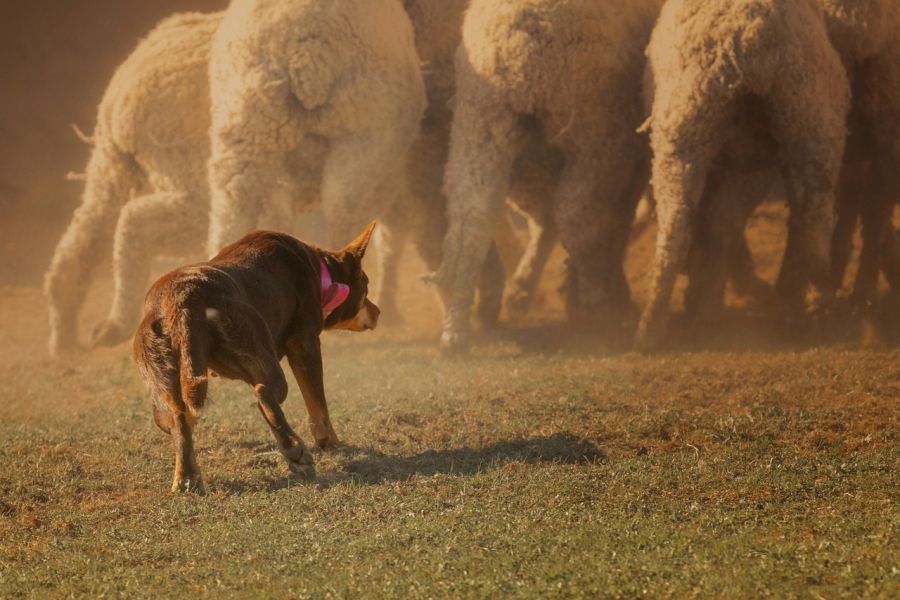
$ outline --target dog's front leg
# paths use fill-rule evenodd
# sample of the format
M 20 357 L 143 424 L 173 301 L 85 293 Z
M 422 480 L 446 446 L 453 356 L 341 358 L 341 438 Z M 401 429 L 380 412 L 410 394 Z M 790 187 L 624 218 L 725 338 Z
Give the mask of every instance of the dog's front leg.
M 321 448 L 335 447 L 339 441 L 330 420 L 324 389 L 321 351 L 319 338 L 316 334 L 290 340 L 287 345 L 287 354 L 288 360 L 302 393 L 309 414 L 311 430 L 317 445 Z

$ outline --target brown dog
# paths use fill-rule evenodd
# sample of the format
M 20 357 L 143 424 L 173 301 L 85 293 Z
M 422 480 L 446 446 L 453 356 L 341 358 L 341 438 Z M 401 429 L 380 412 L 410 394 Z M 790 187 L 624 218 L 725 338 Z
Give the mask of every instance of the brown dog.
M 251 232 L 207 262 L 177 269 L 161 277 L 149 290 L 143 307 L 146 314 L 134 337 L 134 358 L 152 396 L 155 423 L 175 441 L 176 457 L 173 491 L 205 492 L 193 451 L 192 432 L 197 414 L 206 399 L 209 372 L 252 385 L 260 408 L 291 471 L 310 477 L 315 475 L 312 457 L 286 420 L 281 408 L 287 394 L 287 381 L 278 361 L 286 355 L 308 408 L 312 432 L 318 447 L 334 446 L 338 441 L 329 418 L 324 389 L 319 334 L 326 329 L 374 330 L 380 311 L 367 297 L 368 278 L 360 265 L 375 225 L 374 221 L 356 240 L 339 252 L 331 253 L 303 243 L 289 235 L 265 231 Z

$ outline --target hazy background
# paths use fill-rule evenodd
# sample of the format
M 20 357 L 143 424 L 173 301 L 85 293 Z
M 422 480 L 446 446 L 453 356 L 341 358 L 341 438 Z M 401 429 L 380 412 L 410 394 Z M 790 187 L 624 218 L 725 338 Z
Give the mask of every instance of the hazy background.
M 160 18 L 179 11 L 199 10 L 208 12 L 224 8 L 226 0 L 0 0 L 0 284 L 38 284 L 57 240 L 78 203 L 83 184 L 65 180 L 68 172 L 82 172 L 90 150 L 74 133 L 70 125 L 76 124 L 89 135 L 93 129 L 98 103 L 115 68 Z

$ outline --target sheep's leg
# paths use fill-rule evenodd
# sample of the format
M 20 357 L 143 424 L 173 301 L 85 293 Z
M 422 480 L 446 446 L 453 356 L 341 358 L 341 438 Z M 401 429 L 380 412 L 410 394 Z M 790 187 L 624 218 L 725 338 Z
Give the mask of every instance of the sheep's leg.
M 174 252 L 192 256 L 201 254 L 203 247 L 202 240 L 207 228 L 205 204 L 195 196 L 179 192 L 161 192 L 133 199 L 123 209 L 115 230 L 113 261 L 114 285 L 112 306 L 107 317 L 95 326 L 90 339 L 91 346 L 108 346 L 118 344 L 131 337 L 139 315 L 140 308 L 148 283 L 152 259 L 162 252 Z
M 55 250 L 45 281 L 44 289 L 48 299 L 50 323 L 49 351 L 54 356 L 78 346 L 77 315 L 87 290 L 93 270 L 109 251 L 120 209 L 128 200 L 132 189 L 136 187 L 138 174 L 135 166 L 129 158 L 106 146 L 98 146 L 93 150 L 86 172 L 86 183 L 82 201 Z
M 831 306 L 835 292 L 830 260 L 836 194 L 846 139 L 846 121 L 849 108 L 849 98 L 844 69 L 837 56 L 817 55 L 813 63 L 819 66 L 820 75 L 815 81 L 835 82 L 829 90 L 809 79 L 806 67 L 814 57 L 802 56 L 786 64 L 786 73 L 778 77 L 766 102 L 774 136 L 779 145 L 790 206 L 788 229 L 788 243 L 776 287 L 788 315 L 803 311 L 806 289 L 810 283 L 818 295 L 818 301 L 824 307 Z
M 640 237 L 643 233 L 655 220 L 656 203 L 651 189 L 648 189 L 643 197 L 639 202 L 635 212 L 635 216 L 631 231 L 632 240 Z
M 737 225 L 737 220 L 732 213 L 737 209 L 729 201 L 728 195 L 722 180 L 722 174 L 718 174 L 708 176 L 695 233 L 688 255 L 687 273 L 689 277 L 689 284 L 685 293 L 685 312 L 692 320 L 715 321 L 719 319 L 724 309 L 724 301 L 727 279 L 727 263 L 726 250 L 730 238 L 736 235 L 743 235 L 743 228 Z
M 511 219 L 513 211 L 522 215 L 526 221 L 530 221 L 531 217 L 517 210 L 507 197 L 507 210 L 498 221 L 494 234 L 494 241 L 504 272 L 514 273 L 526 247 L 521 240 Z M 547 198 L 553 197 L 548 193 Z
M 296 217 L 295 203 L 302 202 L 306 198 L 296 198 L 292 196 L 293 188 L 278 186 L 273 191 L 271 196 L 263 206 L 257 220 L 257 228 L 268 230 L 282 232 L 295 235 Z
M 569 320 L 574 323 L 598 323 L 605 325 L 619 322 L 630 303 L 630 291 L 623 271 L 623 261 L 636 205 L 646 186 L 646 167 L 626 152 L 604 156 L 593 154 L 589 157 L 568 157 L 557 191 L 555 219 L 563 243 L 571 259 L 570 268 L 578 290 L 577 302 L 567 302 Z
M 208 256 L 214 256 L 222 247 L 235 241 L 258 226 L 259 220 L 279 181 L 285 177 L 282 166 L 283 155 L 274 150 L 236 144 L 228 146 L 223 143 L 213 143 L 214 147 L 221 146 L 221 150 L 214 153 L 209 163 L 210 190 L 211 196 L 209 219 L 209 232 L 206 251 Z
M 644 351 L 652 350 L 658 346 L 666 330 L 670 301 L 676 279 L 686 260 L 692 239 L 694 213 L 704 190 L 707 169 L 702 160 L 683 160 L 673 153 L 658 153 L 653 163 L 653 185 L 658 221 L 657 244 L 649 300 L 643 311 L 636 335 L 635 344 L 638 349 Z
M 896 293 L 900 292 L 900 239 L 895 231 L 891 228 L 887 233 L 882 242 L 881 250 L 881 260 L 882 270 L 893 292 Z
M 405 136 L 393 131 L 374 131 L 364 135 L 356 135 L 333 141 L 323 169 L 321 196 L 324 210 L 329 224 L 333 246 L 338 247 L 354 239 L 373 218 L 383 217 L 394 204 L 408 202 L 409 194 L 406 176 L 403 172 L 403 158 L 408 151 Z
M 481 325 L 488 328 L 495 327 L 501 313 L 506 275 L 496 242 L 491 242 L 488 251 L 482 266 L 478 284 L 479 300 L 476 312 Z
M 448 201 L 448 230 L 444 239 L 441 265 L 434 278 L 448 296 L 441 344 L 446 350 L 457 350 L 466 346 L 469 329 L 469 314 L 475 288 L 509 189 L 513 162 L 521 147 L 522 131 L 515 115 L 499 101 L 490 108 L 468 101 L 460 101 L 453 123 L 449 158 L 445 174 L 445 190 Z M 462 89 L 459 97 L 467 99 Z M 482 93 L 473 97 L 485 97 Z
M 398 304 L 398 284 L 400 273 L 400 262 L 408 233 L 409 227 L 402 215 L 401 207 L 395 205 L 388 213 L 383 220 L 382 226 L 376 230 L 379 269 L 375 282 L 375 302 L 381 310 L 381 320 L 396 323 L 402 323 L 403 316 Z
M 866 198 L 860 207 L 862 226 L 862 245 L 857 273 L 852 296 L 853 305 L 867 312 L 876 301 L 881 261 L 885 240 L 893 233 L 892 218 L 894 199 L 888 195 L 888 174 L 883 172 L 887 166 L 877 161 L 870 178 L 871 185 Z
M 891 222 L 893 214 L 893 203 L 900 200 L 900 133 L 900 77 L 900 54 L 895 47 L 892 52 L 887 52 L 869 63 L 868 81 L 878 83 L 868 85 L 867 90 L 872 96 L 861 101 L 867 104 L 872 115 L 873 129 L 877 142 L 875 150 L 875 171 L 880 174 L 884 185 L 881 198 L 882 204 L 871 217 L 876 218 L 881 215 L 884 231 L 879 241 L 881 269 L 894 292 L 900 291 L 900 242 Z
M 788 226 L 788 243 L 783 260 L 776 287 L 788 315 L 803 313 L 804 297 L 807 286 L 811 283 L 820 295 L 819 301 L 822 306 L 828 306 L 831 302 L 834 291 L 830 266 L 830 242 L 833 231 L 833 195 L 821 186 L 821 173 L 814 177 L 806 170 L 793 169 L 786 177 L 791 208 Z
M 761 303 L 767 303 L 772 289 L 755 274 L 755 265 L 744 234 L 746 224 L 755 209 L 765 198 L 771 187 L 771 174 L 767 171 L 762 173 L 724 173 L 708 182 L 703 202 L 702 217 L 691 252 L 690 281 L 685 300 L 686 312 L 696 319 L 716 320 L 724 309 L 724 297 L 727 279 L 731 279 L 736 293 L 743 296 L 751 296 Z
M 555 222 L 549 210 L 532 213 L 520 211 L 526 219 L 529 235 L 527 244 L 513 275 L 507 300 L 507 309 L 513 317 L 523 318 L 527 313 L 534 299 L 535 293 L 544 269 L 558 238 Z M 536 206 L 535 201 L 547 204 L 546 199 L 542 194 L 542 197 L 527 201 L 527 206 Z M 531 193 L 516 190 L 516 194 Z
M 837 290 L 842 287 L 846 272 L 853 250 L 853 236 L 860 213 L 860 206 L 863 201 L 861 195 L 867 193 L 866 189 L 868 182 L 865 165 L 860 162 L 853 164 L 845 162 L 841 174 L 838 191 L 836 223 L 831 243 L 831 271 L 833 284 Z

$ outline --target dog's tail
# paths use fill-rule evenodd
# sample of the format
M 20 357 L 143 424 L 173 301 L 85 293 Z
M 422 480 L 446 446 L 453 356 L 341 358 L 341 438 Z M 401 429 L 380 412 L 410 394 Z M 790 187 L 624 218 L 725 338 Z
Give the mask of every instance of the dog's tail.
M 191 422 L 206 401 L 208 379 L 207 374 L 207 357 L 208 349 L 205 313 L 202 309 L 198 311 L 191 307 L 179 306 L 148 313 L 139 327 L 134 339 L 133 348 L 134 359 L 149 388 L 154 406 L 154 417 L 158 426 L 165 432 L 169 432 L 175 415 L 186 412 Z
M 206 399 L 208 386 L 208 371 L 207 360 L 209 348 L 208 343 L 208 329 L 205 308 L 200 302 L 189 299 L 178 306 L 166 311 L 166 328 L 171 339 L 172 350 L 177 354 L 179 363 L 179 384 L 182 400 L 195 416 L 203 406 Z

